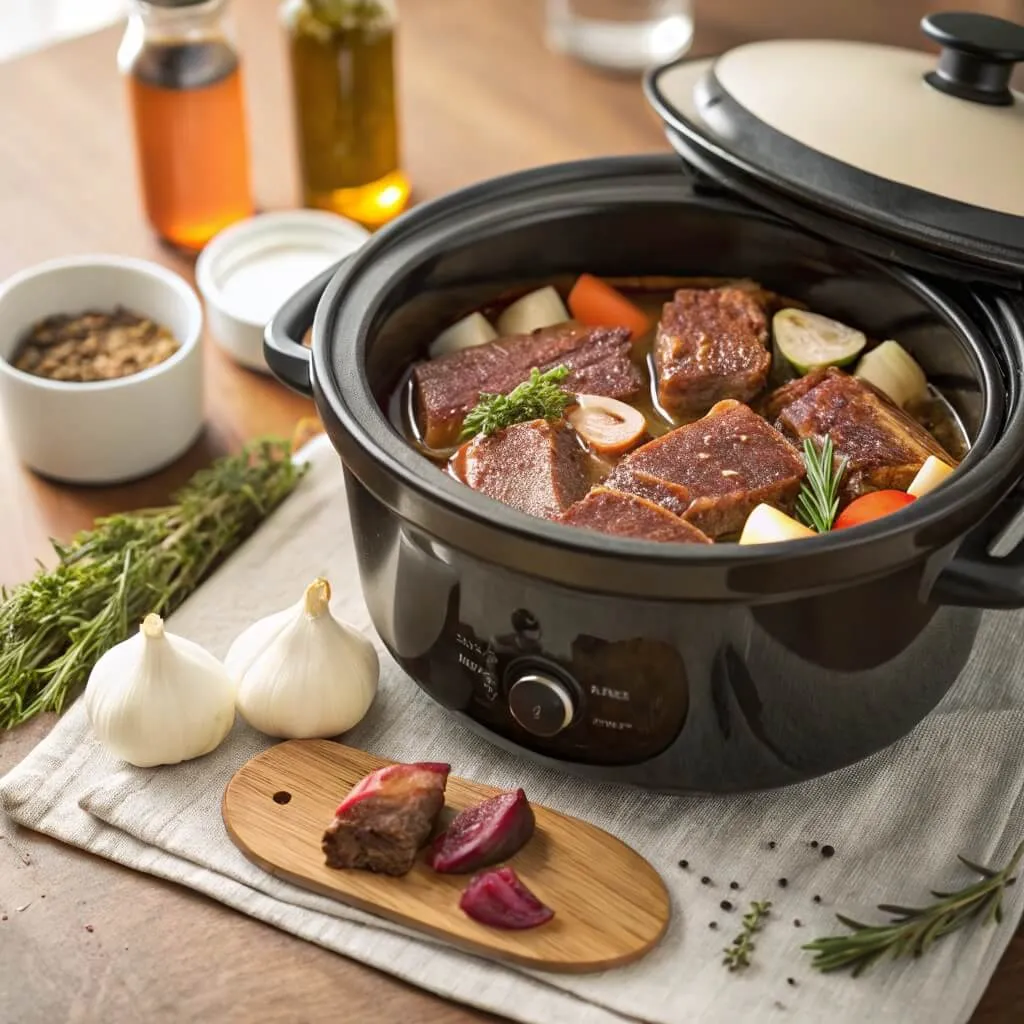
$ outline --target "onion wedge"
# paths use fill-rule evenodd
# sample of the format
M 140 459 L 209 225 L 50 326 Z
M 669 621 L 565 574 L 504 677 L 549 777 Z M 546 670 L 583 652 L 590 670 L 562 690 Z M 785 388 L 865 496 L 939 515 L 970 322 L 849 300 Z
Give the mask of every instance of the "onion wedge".
M 927 378 L 923 370 L 906 350 L 895 341 L 888 340 L 864 355 L 859 362 L 854 375 L 869 383 L 888 397 L 893 403 L 902 408 L 916 401 L 928 398 Z
M 584 394 L 577 396 L 577 405 L 567 414 L 567 419 L 576 431 L 597 454 L 614 456 L 622 454 L 634 447 L 646 433 L 647 426 L 645 418 L 641 412 L 626 403 L 608 397 Z
M 774 507 L 766 504 L 760 504 L 749 514 L 739 541 L 740 545 L 751 545 L 780 542 L 817 536 L 815 532 Z
M 477 311 L 461 319 L 440 333 L 427 349 L 431 359 L 483 344 L 498 338 L 498 334 L 488 320 Z
M 570 316 L 559 294 L 553 286 L 547 286 L 524 296 L 506 308 L 497 320 L 498 335 L 504 336 L 529 333 L 535 330 L 570 321 Z
M 908 488 L 907 493 L 917 498 L 924 496 L 934 490 L 954 472 L 953 468 L 935 456 L 928 456 L 921 468 Z

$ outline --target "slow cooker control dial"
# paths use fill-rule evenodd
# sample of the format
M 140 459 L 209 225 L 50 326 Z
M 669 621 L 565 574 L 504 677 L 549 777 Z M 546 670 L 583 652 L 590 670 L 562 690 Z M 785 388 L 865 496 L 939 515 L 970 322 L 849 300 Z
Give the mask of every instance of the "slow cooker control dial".
M 553 737 L 569 726 L 574 718 L 576 709 L 573 695 L 568 686 L 558 679 L 539 671 L 531 671 L 517 679 L 509 689 L 508 698 L 510 712 L 520 726 L 537 737 Z

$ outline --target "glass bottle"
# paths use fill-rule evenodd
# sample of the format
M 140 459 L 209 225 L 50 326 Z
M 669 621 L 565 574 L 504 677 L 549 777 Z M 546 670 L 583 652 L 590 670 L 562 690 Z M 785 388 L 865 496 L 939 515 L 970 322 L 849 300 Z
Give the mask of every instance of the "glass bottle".
M 402 211 L 409 197 L 409 184 L 400 167 L 394 55 L 397 14 L 393 0 L 286 0 L 281 9 L 288 40 L 298 140 L 299 158 L 305 205 L 339 213 L 372 228 L 382 225 Z
M 140 185 L 145 211 L 152 228 L 165 240 L 185 250 L 198 251 L 223 228 L 254 213 L 241 69 L 227 19 L 227 0 L 132 0 L 128 27 L 118 55 L 119 67 L 127 79 L 129 103 L 134 128 Z

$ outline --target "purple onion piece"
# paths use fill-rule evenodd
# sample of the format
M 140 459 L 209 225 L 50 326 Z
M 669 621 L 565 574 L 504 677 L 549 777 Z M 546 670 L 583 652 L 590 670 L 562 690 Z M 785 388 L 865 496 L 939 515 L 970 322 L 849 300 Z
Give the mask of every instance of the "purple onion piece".
M 524 930 L 544 924 L 553 918 L 554 912 L 543 904 L 521 882 L 512 868 L 504 867 L 472 878 L 460 899 L 459 906 L 472 920 L 485 925 L 506 930 Z
M 535 828 L 535 818 L 524 791 L 519 789 L 514 792 L 502 793 L 460 813 L 455 817 L 447 830 L 435 840 L 428 856 L 428 862 L 433 869 L 442 873 L 469 873 L 510 858 L 521 849 L 532 836 Z

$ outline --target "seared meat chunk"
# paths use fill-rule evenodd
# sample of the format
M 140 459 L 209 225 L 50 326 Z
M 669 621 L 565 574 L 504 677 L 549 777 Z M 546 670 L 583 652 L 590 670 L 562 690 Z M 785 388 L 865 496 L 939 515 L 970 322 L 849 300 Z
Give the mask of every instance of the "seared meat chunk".
M 870 385 L 835 368 L 830 368 L 779 389 L 770 397 L 766 409 L 775 416 L 780 431 L 799 442 L 812 437 L 819 442 L 827 435 L 831 437 L 836 454 L 848 458 L 848 467 L 841 486 L 841 502 L 846 503 L 867 492 L 884 489 L 905 490 L 930 454 L 953 466 L 957 463 L 927 430 Z
M 443 804 L 449 765 L 440 763 L 392 764 L 371 773 L 354 786 L 337 810 L 323 837 L 322 846 L 329 868 L 358 868 L 395 876 L 404 875 L 413 867 L 418 850 L 427 843 Z
M 643 387 L 643 377 L 630 358 L 630 331 L 622 328 L 594 328 L 568 324 L 538 330 L 529 334 L 510 336 L 444 356 L 418 365 L 413 374 L 418 418 L 425 443 L 434 449 L 456 444 L 465 415 L 478 403 L 481 393 L 506 394 L 529 377 L 533 367 L 543 372 L 563 364 L 571 371 L 561 385 L 568 391 L 601 395 L 628 401 L 638 397 Z
M 768 341 L 768 328 L 764 305 L 757 294 L 745 288 L 725 287 L 716 289 L 680 289 L 664 307 L 654 346 L 654 355 L 660 404 L 669 413 L 686 418 L 701 416 L 714 404 L 722 399 L 750 400 L 765 387 L 771 363 Z
M 562 523 L 619 536 L 663 542 L 709 544 L 711 540 L 692 524 L 645 498 L 596 486 L 586 497 L 569 508 L 560 519 Z
M 717 403 L 703 419 L 678 428 L 636 450 L 624 458 L 605 482 L 607 487 L 639 495 L 685 518 L 713 540 L 740 531 L 750 511 L 762 502 L 791 512 L 804 475 L 803 459 L 779 432 L 744 404 L 730 400 Z
M 588 491 L 587 458 L 574 431 L 563 421 L 534 420 L 508 427 L 488 436 L 481 435 L 463 445 L 452 458 L 452 468 L 455 475 L 470 487 L 523 512 L 537 517 L 554 519 Z

